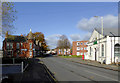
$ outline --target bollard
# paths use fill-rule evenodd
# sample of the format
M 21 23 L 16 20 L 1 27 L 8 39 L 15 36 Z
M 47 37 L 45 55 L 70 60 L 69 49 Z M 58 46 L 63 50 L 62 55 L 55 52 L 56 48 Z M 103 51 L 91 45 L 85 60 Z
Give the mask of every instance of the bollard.
M 21 71 L 23 74 L 23 61 L 21 64 Z

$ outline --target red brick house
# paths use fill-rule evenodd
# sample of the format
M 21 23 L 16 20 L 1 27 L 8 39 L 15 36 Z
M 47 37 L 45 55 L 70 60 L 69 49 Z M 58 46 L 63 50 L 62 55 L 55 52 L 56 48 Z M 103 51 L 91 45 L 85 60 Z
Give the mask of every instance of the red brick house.
M 88 53 L 87 48 L 87 42 L 89 41 L 73 41 L 72 46 L 72 55 L 87 55 L 87 51 Z
M 17 36 L 13 35 L 9 35 L 7 31 L 5 37 L 5 38 L 3 42 L 3 57 L 23 57 L 32 58 L 35 54 L 35 46 L 33 36 L 31 29 L 27 37 L 23 36 L 24 35 Z

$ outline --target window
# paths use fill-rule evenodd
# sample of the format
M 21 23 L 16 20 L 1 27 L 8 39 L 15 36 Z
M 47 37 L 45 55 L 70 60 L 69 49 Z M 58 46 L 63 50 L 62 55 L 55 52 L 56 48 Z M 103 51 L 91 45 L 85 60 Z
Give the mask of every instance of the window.
M 14 48 L 13 47 L 13 43 L 10 43 L 10 49 Z
M 83 50 L 83 48 L 80 49 Z
M 83 53 L 80 54 L 83 55 Z
M 21 43 L 21 47 L 23 47 L 23 43 Z
M 91 55 L 91 46 L 90 48 L 90 57 Z
M 30 45 L 30 49 L 32 49 L 32 43 L 28 44 Z
M 80 47 L 77 47 L 77 50 L 80 50 Z
M 7 47 L 5 48 L 9 49 L 9 43 L 7 43 Z
M 16 48 L 19 49 L 19 43 L 17 43 Z
M 86 55 L 86 53 L 83 54 Z
M 85 46 L 84 50 L 88 49 L 86 48 Z
M 64 50 L 64 55 L 66 53 Z
M 102 43 L 102 56 L 104 56 L 104 45 Z
M 22 50 L 21 53 L 22 54 L 23 54 Z
M 81 45 L 79 44 L 81 43 L 77 42 L 77 46 Z
M 77 52 L 77 55 L 80 55 L 80 52 Z
M 86 43 L 83 44 L 86 45 Z
M 30 51 L 30 56 L 32 56 L 32 51 Z
M 114 48 L 115 57 L 116 56 L 120 56 L 120 44 L 117 43 Z
M 83 44 L 82 42 L 81 45 Z

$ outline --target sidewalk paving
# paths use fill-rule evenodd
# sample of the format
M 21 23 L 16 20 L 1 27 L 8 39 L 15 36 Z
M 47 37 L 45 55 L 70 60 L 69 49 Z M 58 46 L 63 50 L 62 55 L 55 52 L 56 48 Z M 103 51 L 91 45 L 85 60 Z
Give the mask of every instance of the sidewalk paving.
M 87 65 L 93 66 L 97 67 L 111 70 L 116 71 L 120 71 L 120 66 L 112 65 L 100 64 L 100 63 L 96 61 L 84 60 L 80 59 L 82 58 L 65 58 L 63 59 L 69 60 L 73 62 L 74 62 Z
M 12 81 L 9 83 L 24 83 L 28 82 L 29 83 L 33 83 L 33 82 L 37 83 L 44 82 L 42 83 L 47 82 L 55 83 L 55 79 L 51 72 L 50 72 L 48 68 L 47 70 L 47 68 L 42 62 L 37 59 L 31 59 L 29 64 L 25 71 L 22 73 L 8 74 L 8 77 L 9 79 L 3 81 L 3 83 L 7 81 L 7 82 L 10 81 Z

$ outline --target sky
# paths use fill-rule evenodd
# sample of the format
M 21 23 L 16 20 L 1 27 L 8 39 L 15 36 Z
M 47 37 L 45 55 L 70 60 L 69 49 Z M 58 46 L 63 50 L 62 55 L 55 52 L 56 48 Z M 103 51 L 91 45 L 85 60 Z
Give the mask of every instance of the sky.
M 99 28 L 101 27 L 100 23 L 101 21 L 100 17 L 103 16 L 104 28 L 115 28 L 119 26 L 117 26 L 118 18 L 118 3 L 116 2 L 15 2 L 15 9 L 18 11 L 16 15 L 17 17 L 16 21 L 14 23 L 15 29 L 16 27 L 14 34 L 12 35 L 28 34 L 31 27 L 33 33 L 34 32 L 42 32 L 45 36 L 46 41 L 50 48 L 55 48 L 57 45 L 57 41 L 62 34 L 66 35 L 72 44 L 72 41 L 75 41 L 88 40 L 91 35 L 93 29 L 95 28 Z M 97 18 L 93 17 L 95 16 L 100 16 Z

